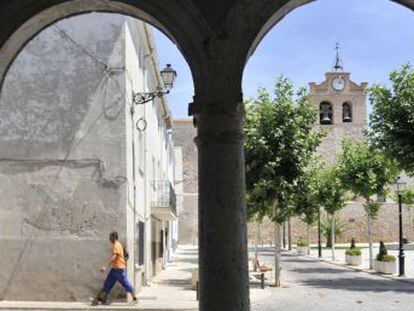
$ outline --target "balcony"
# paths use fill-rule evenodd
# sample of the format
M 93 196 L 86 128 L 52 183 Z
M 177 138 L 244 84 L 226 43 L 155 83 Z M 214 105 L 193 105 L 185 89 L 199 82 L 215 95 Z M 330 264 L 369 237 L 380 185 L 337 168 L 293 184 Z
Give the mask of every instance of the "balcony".
M 170 182 L 166 181 L 153 181 L 154 195 L 151 201 L 151 214 L 156 217 L 162 220 L 171 220 L 176 219 L 177 215 L 176 210 L 176 195 L 174 190 Z

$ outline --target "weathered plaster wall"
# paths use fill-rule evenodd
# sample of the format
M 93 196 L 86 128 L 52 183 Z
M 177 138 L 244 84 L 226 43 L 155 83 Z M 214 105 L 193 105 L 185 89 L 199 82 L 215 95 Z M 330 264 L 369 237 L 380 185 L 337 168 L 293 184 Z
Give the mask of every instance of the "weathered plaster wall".
M 123 30 L 124 17 L 104 14 L 90 14 L 61 21 L 57 24 L 59 28 L 52 27 L 47 29 L 29 43 L 13 64 L 6 78 L 0 102 L 0 191 L 2 198 L 0 205 L 0 299 L 71 300 L 86 299 L 99 289 L 103 280 L 98 268 L 107 263 L 110 247 L 107 234 L 112 230 L 117 230 L 124 239 L 126 231 L 125 96 L 123 89 L 125 74 L 123 70 L 124 52 Z M 84 48 L 96 56 L 96 61 L 75 45 L 58 29 L 62 29 Z M 103 62 L 118 69 L 110 70 L 103 68 Z

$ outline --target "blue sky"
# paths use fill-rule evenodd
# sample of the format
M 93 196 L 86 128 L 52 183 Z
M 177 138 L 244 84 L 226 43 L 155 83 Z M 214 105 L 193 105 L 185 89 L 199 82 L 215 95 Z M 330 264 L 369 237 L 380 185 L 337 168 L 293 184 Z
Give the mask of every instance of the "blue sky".
M 296 87 L 306 86 L 309 81 L 319 82 L 323 80 L 325 72 L 331 69 L 335 53 L 334 46 L 336 42 L 340 43 L 345 70 L 351 72 L 351 77 L 355 82 L 382 83 L 387 84 L 389 73 L 403 64 L 409 62 L 414 63 L 414 12 L 388 0 L 319 0 L 294 10 L 288 15 L 269 32 L 260 44 L 246 66 L 243 78 L 243 90 L 244 98 L 255 96 L 259 86 L 272 90 L 276 76 L 283 74 L 294 82 Z M 178 73 L 176 86 L 168 97 L 169 105 L 174 117 L 187 117 L 187 104 L 192 101 L 193 85 L 189 67 L 176 47 L 160 32 L 154 31 L 161 67 L 166 63 L 171 63 Z

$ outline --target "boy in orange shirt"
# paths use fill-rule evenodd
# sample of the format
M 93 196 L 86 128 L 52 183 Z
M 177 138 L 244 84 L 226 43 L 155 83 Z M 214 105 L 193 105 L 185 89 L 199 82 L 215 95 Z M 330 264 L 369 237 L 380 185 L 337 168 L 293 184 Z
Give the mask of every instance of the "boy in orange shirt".
M 105 280 L 103 288 L 91 304 L 96 305 L 100 302 L 103 304 L 107 304 L 107 298 L 110 292 L 117 281 L 124 287 L 126 291 L 132 295 L 133 299 L 132 303 L 137 303 L 138 301 L 133 288 L 127 277 L 127 275 L 125 271 L 126 265 L 124 250 L 123 246 L 118 240 L 118 233 L 114 231 L 110 233 L 109 238 L 112 244 L 112 255 L 109 264 L 110 268 L 111 268 Z M 100 271 L 103 273 L 107 270 L 103 266 Z

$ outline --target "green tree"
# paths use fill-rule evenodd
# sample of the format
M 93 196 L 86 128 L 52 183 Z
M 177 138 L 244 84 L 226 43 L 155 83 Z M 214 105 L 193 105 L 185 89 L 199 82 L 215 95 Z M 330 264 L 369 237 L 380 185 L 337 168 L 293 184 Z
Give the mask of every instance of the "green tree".
M 410 207 L 414 205 L 414 188 L 412 187 L 406 187 L 403 192 L 402 195 L 402 203 L 405 204 Z M 397 198 L 396 199 L 397 201 Z
M 335 260 L 335 237 L 336 233 L 335 226 L 337 223 L 335 220 L 335 213 L 340 210 L 345 206 L 346 194 L 346 187 L 342 181 L 340 177 L 340 173 L 337 166 L 327 166 L 325 165 L 322 170 L 319 171 L 318 178 L 318 196 L 319 202 L 324 208 L 328 215 L 331 219 L 330 223 L 331 227 L 329 235 L 326 237 L 330 238 L 330 242 L 327 243 L 327 247 L 331 247 L 332 253 L 332 259 Z
M 326 237 L 326 247 L 332 247 L 332 240 L 336 241 L 336 238 L 341 236 L 344 233 L 345 229 L 345 225 L 338 219 L 334 219 L 335 224 L 334 225 L 334 236 L 332 236 L 332 219 L 331 217 L 327 217 L 327 218 L 322 220 L 321 223 L 321 230 L 322 234 Z
M 373 197 L 378 193 L 384 193 L 387 186 L 391 183 L 395 182 L 399 172 L 395 162 L 391 160 L 379 150 L 369 145 L 368 141 L 363 141 L 353 144 L 350 140 L 343 141 L 343 149 L 342 153 L 339 157 L 338 165 L 342 181 L 346 187 L 352 191 L 355 195 L 360 196 L 365 200 L 364 207 L 367 219 L 367 231 L 369 246 L 370 269 L 372 269 L 372 262 L 373 258 L 372 249 L 372 235 L 371 233 L 372 221 L 378 214 L 381 205 Z
M 413 210 L 414 202 L 414 187 L 409 187 L 407 186 L 404 190 L 402 194 L 402 204 L 407 207 L 409 215 L 408 216 L 411 229 L 412 228 L 414 228 Z M 398 202 L 398 195 L 394 193 L 391 198 L 397 202 Z
M 382 85 L 375 85 L 368 89 L 369 98 L 372 105 L 372 112 L 370 118 L 370 125 L 371 129 L 370 136 L 376 147 L 398 161 L 400 167 L 406 171 L 409 175 L 414 175 L 414 90 L 414 69 L 409 65 L 405 65 L 398 71 L 393 71 L 390 75 L 391 89 Z
M 246 102 L 246 116 L 244 128 L 247 139 L 245 144 L 246 182 L 248 209 L 248 216 L 256 215 L 267 216 L 275 222 L 276 227 L 275 246 L 275 279 L 276 285 L 280 285 L 279 273 L 280 269 L 279 261 L 280 253 L 280 225 L 294 213 L 294 202 L 293 195 L 296 182 L 302 174 L 320 141 L 322 134 L 314 130 L 313 126 L 317 118 L 317 114 L 305 89 L 301 88 L 296 94 L 292 84 L 287 78 L 279 77 L 276 81 L 273 98 L 265 89 L 258 90 L 258 97 Z
M 318 179 L 317 179 L 319 167 L 318 163 L 315 159 L 309 163 L 308 167 L 304 170 L 303 174 L 298 178 L 294 191 L 294 197 L 293 195 L 294 205 L 294 213 L 301 218 L 301 219 L 307 226 L 307 236 L 308 254 L 310 250 L 310 229 L 317 219 L 318 214 L 320 206 L 319 199 Z

